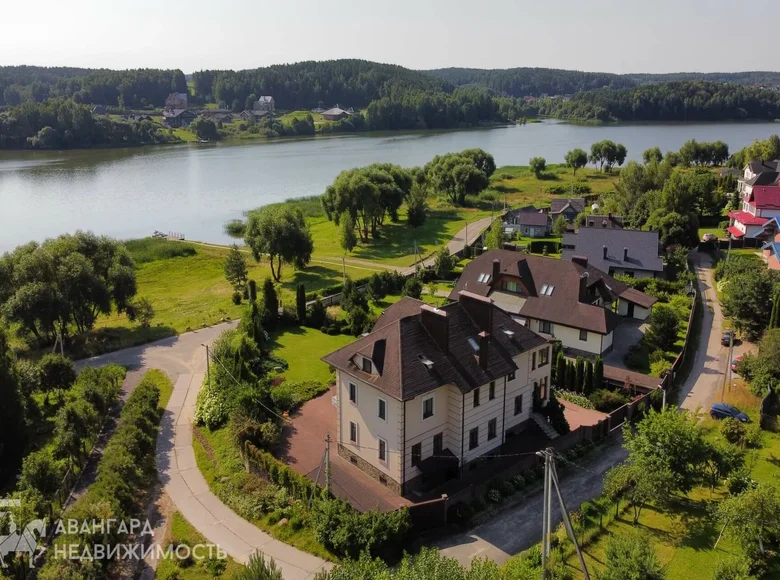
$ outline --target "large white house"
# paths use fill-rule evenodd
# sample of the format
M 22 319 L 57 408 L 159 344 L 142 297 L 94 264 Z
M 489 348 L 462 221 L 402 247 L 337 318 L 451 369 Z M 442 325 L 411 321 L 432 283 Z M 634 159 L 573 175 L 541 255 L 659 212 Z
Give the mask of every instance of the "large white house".
M 337 370 L 338 452 L 355 465 L 400 495 L 422 487 L 430 487 L 457 474 L 459 470 L 478 457 L 499 450 L 508 433 L 520 432 L 527 426 L 535 403 L 545 404 L 549 396 L 552 347 L 546 339 L 519 324 L 485 297 L 462 291 L 456 301 L 438 309 L 408 297 L 387 309 L 377 322 L 372 332 L 322 359 Z
M 491 250 L 477 257 L 466 266 L 449 298 L 455 299 L 460 291 L 465 290 L 491 299 L 515 320 L 548 338 L 560 341 L 568 355 L 600 355 L 612 349 L 615 328 L 627 317 L 642 320 L 647 318 L 656 299 L 626 285 L 590 264 L 586 256 L 574 255 L 570 260 L 549 258 L 504 250 Z M 620 233 L 624 230 L 609 230 Z

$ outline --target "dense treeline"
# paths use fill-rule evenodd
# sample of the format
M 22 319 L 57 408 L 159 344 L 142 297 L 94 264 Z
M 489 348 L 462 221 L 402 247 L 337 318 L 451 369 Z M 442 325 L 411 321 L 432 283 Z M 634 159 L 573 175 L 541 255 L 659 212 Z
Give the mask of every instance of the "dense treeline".
M 617 121 L 691 121 L 744 120 L 773 120 L 780 117 L 780 92 L 737 85 L 698 81 L 694 82 L 676 82 L 643 86 L 627 89 L 613 90 L 605 88 L 581 93 L 566 101 L 559 99 L 543 99 L 537 102 L 539 114 L 560 118 L 582 120 Z
M 169 131 L 150 121 L 132 122 L 118 121 L 105 116 L 93 115 L 88 106 L 78 104 L 71 100 L 52 99 L 42 103 L 28 102 L 0 114 L 0 149 L 20 149 L 24 148 L 45 149 L 87 148 L 95 146 L 126 146 L 175 142 L 180 140 Z
M 0 106 L 15 106 L 27 101 L 43 102 L 51 98 L 71 98 L 78 103 L 137 108 L 162 106 L 170 92 L 187 92 L 187 83 L 182 70 L 138 69 L 117 71 L 59 67 L 11 66 L 0 68 Z
M 684 81 L 707 81 L 719 83 L 731 83 L 749 86 L 780 87 L 780 73 L 771 71 L 745 71 L 732 73 L 698 73 L 694 72 L 688 73 L 678 73 L 648 74 L 642 73 L 622 75 L 641 84 Z
M 541 68 L 483 69 L 448 68 L 425 71 L 431 75 L 457 86 L 466 85 L 482 85 L 500 94 L 515 97 L 570 94 L 604 87 L 617 88 L 633 87 L 636 83 L 632 80 L 617 74 Z
M 213 102 L 222 101 L 236 109 L 244 108 L 251 96 L 272 95 L 279 109 L 310 109 L 319 106 L 329 107 L 338 103 L 345 107 L 365 107 L 373 100 L 390 95 L 393 91 L 413 89 L 427 91 L 438 91 L 447 89 L 444 83 L 424 73 L 410 70 L 396 65 L 389 65 L 354 59 L 324 61 L 309 61 L 241 71 L 221 71 L 209 70 L 195 72 L 192 77 L 196 99 Z

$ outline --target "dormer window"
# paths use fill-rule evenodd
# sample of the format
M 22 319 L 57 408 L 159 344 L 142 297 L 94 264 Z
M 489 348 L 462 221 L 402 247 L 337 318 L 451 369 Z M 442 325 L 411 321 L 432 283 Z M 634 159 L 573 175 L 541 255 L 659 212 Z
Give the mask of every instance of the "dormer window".
M 490 277 L 490 274 L 485 273 L 481 273 L 478 277 L 477 281 L 481 283 L 487 283 Z
M 372 364 L 371 359 L 367 358 L 368 357 L 363 357 L 362 362 L 362 370 L 367 373 L 372 373 Z
M 540 295 L 549 296 L 551 296 L 553 292 L 555 287 L 551 285 L 545 284 L 541 287 Z
M 467 341 L 470 347 L 471 347 L 475 354 L 478 354 L 480 349 L 479 348 L 479 343 L 472 337 L 468 337 Z

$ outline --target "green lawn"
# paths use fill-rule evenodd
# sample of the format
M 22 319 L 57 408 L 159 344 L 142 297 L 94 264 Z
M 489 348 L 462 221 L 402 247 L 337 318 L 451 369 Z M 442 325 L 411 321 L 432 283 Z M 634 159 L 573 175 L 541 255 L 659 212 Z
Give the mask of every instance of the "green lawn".
M 294 382 L 308 380 L 327 382 L 332 377 L 327 364 L 320 360 L 321 357 L 346 345 L 353 341 L 355 337 L 347 335 L 328 335 L 323 333 L 318 329 L 302 327 L 286 328 L 282 333 L 276 334 L 272 338 L 273 354 L 282 358 L 288 362 L 289 366 L 288 370 L 283 373 L 286 379 Z
M 283 542 L 327 560 L 333 561 L 337 558 L 319 543 L 312 528 L 306 526 L 294 531 L 291 526 L 281 527 L 268 523 L 268 514 L 264 514 L 261 518 L 252 518 L 240 512 L 248 494 L 257 493 L 269 483 L 245 471 L 243 462 L 227 427 L 212 431 L 206 428 L 195 427 L 193 441 L 197 465 L 213 492 L 232 509 L 250 521 L 259 528 L 275 538 Z
M 176 571 L 178 580 L 212 580 L 212 576 L 200 562 L 195 561 L 191 566 L 183 568 L 178 565 L 175 559 L 160 559 L 156 573 L 156 577 L 162 579 L 170 578 Z M 171 533 L 169 541 L 178 543 L 185 542 L 191 546 L 202 544 L 209 544 L 208 540 L 203 536 L 182 516 L 180 512 L 176 511 L 172 515 Z M 244 567 L 228 557 L 227 566 L 223 577 L 230 578 Z M 167 543 L 161 547 L 166 549 Z
M 317 124 L 326 122 L 322 114 L 318 113 L 312 113 L 307 110 L 298 110 L 289 112 L 277 117 L 277 119 L 283 123 L 290 124 L 291 121 L 298 119 L 305 119 L 307 115 L 311 115 L 316 125 Z

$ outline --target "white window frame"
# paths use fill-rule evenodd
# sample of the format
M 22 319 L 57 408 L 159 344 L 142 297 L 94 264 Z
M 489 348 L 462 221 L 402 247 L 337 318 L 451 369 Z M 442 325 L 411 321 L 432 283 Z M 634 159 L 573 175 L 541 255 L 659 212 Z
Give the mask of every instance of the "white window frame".
M 379 462 L 385 465 L 389 465 L 389 450 L 387 440 L 381 437 L 377 437 L 377 458 Z M 381 457 L 381 450 L 382 444 L 384 444 L 385 453 L 385 457 L 383 460 Z
M 587 342 L 588 338 L 588 331 L 583 329 L 579 329 L 579 340 Z
M 348 382 L 348 398 L 350 402 L 354 405 L 357 405 L 358 401 L 358 389 L 357 384 L 352 382 Z M 352 397 L 352 387 L 354 386 L 355 396 L 353 401 Z
M 373 372 L 373 364 L 370 358 L 366 357 L 362 358 L 361 366 L 361 370 L 370 374 L 374 373 Z M 369 370 L 367 371 L 364 369 L 367 361 Z
M 435 416 L 435 395 L 429 395 L 422 398 L 421 403 L 421 420 L 425 420 L 431 418 Z M 430 417 L 425 417 L 425 404 L 428 399 L 432 401 L 431 407 L 432 411 Z
M 388 410 L 387 401 L 379 396 L 377 402 L 377 417 L 381 420 L 387 422 L 387 416 Z M 384 417 L 381 416 L 380 411 L 382 406 L 382 402 L 384 405 Z
M 350 426 L 350 430 L 349 434 L 350 438 L 350 443 L 355 444 L 357 444 L 358 438 L 358 426 L 356 422 L 351 421 L 349 422 Z M 354 428 L 355 434 L 355 438 L 353 441 L 352 436 L 352 427 L 354 424 L 355 430 Z
M 479 426 L 477 426 L 469 430 L 469 449 L 467 450 L 471 451 L 478 448 L 479 446 Z M 476 433 L 476 444 L 472 447 L 471 443 L 472 441 L 472 433 Z
M 539 323 L 539 332 L 552 335 L 554 327 L 552 323 L 548 321 L 540 320 Z M 543 325 L 546 325 L 547 329 L 546 331 Z
M 497 418 L 494 417 L 488 421 L 487 434 L 487 440 L 490 441 L 497 438 Z M 491 425 L 494 425 L 494 430 L 495 428 L 492 438 L 490 432 Z
M 488 400 L 490 401 L 495 399 L 496 395 L 496 381 L 492 381 L 489 383 L 488 396 Z

